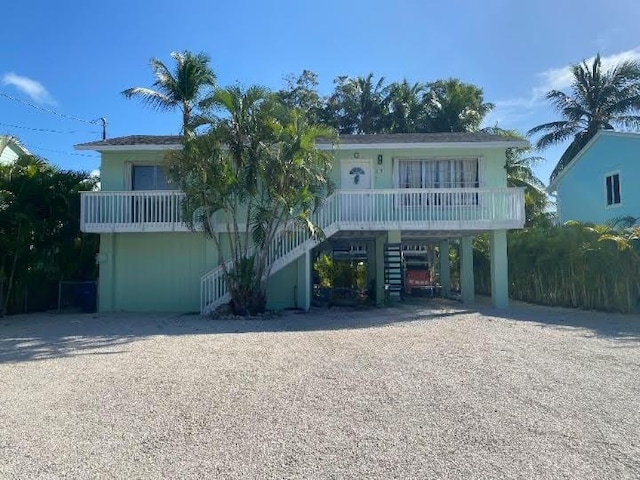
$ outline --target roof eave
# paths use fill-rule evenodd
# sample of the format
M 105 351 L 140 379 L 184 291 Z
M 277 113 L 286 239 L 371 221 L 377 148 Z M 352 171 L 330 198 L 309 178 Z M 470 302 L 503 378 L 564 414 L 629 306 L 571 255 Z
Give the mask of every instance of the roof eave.
M 567 173 L 591 147 L 596 140 L 604 135 L 622 133 L 609 130 L 599 130 L 585 145 L 569 162 L 565 167 L 550 183 L 546 190 L 550 193 L 557 191 L 557 186 L 560 181 Z
M 347 143 L 342 143 L 338 142 L 334 144 L 328 143 L 319 143 L 317 147 L 321 150 L 347 149 L 350 150 L 370 150 L 393 149 L 401 150 L 414 149 L 450 149 L 461 148 L 465 149 L 480 148 L 527 148 L 531 145 L 525 141 L 511 141 L 507 142 L 501 141 L 490 141 L 488 142 L 428 142 L 406 143 L 369 143 L 365 144 Z
M 475 142 L 420 142 L 364 143 L 360 144 L 352 143 L 318 143 L 317 145 L 320 150 L 332 150 L 337 149 L 356 150 L 370 150 L 393 149 L 401 150 L 416 149 L 454 149 L 459 148 L 463 149 L 484 148 L 527 148 L 531 145 L 525 141 L 493 141 L 479 142 Z M 109 151 L 160 151 L 179 150 L 184 146 L 180 144 L 148 144 L 114 145 L 79 144 L 74 146 L 74 150 L 85 150 L 102 152 Z
M 105 151 L 156 151 L 179 150 L 184 147 L 180 144 L 175 144 L 157 145 L 149 144 L 127 145 L 96 145 L 81 144 L 73 146 L 75 150 L 86 150 L 102 152 Z

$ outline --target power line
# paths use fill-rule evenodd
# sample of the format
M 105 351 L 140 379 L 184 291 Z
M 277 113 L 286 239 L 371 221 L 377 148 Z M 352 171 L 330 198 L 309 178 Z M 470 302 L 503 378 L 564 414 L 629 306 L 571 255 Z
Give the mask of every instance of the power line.
M 97 158 L 98 154 L 88 154 L 73 152 L 68 152 L 44 148 L 36 147 L 29 145 L 29 149 L 47 152 L 73 156 L 79 156 L 93 158 Z
M 78 130 L 70 131 L 65 131 L 48 129 L 31 127 L 16 125 L 8 124 L 0 122 L 0 126 L 23 129 L 34 131 L 54 133 L 67 134 L 71 134 L 78 133 Z M 94 131 L 93 131 L 89 133 L 99 133 Z
M 77 121 L 88 124 L 95 124 L 102 119 L 91 120 L 91 121 L 70 115 L 63 114 L 51 109 L 48 109 L 31 103 L 13 96 L 0 92 L 0 96 L 4 97 L 33 108 L 42 111 L 64 118 Z

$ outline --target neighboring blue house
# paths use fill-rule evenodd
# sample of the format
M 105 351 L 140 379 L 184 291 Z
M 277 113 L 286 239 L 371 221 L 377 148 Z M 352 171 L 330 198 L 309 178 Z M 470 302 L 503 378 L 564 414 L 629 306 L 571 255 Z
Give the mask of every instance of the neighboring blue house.
M 556 192 L 558 215 L 561 223 L 571 220 L 601 224 L 617 218 L 629 216 L 636 218 L 640 217 L 640 134 L 602 130 L 595 135 L 587 144 L 552 181 L 547 190 L 551 193 Z

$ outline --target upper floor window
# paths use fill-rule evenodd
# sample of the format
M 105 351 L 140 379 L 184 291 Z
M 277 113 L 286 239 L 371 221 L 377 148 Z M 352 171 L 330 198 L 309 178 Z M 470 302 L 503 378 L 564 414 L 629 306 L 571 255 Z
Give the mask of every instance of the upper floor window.
M 606 205 L 609 206 L 617 205 L 621 203 L 620 186 L 620 177 L 619 173 L 614 173 L 605 177 L 606 199 Z
M 479 163 L 477 157 L 467 159 L 449 159 L 399 160 L 398 177 L 398 184 L 400 188 L 479 188 Z
M 163 167 L 160 165 L 133 165 L 131 172 L 131 180 L 132 190 L 171 190 L 171 187 L 166 177 Z

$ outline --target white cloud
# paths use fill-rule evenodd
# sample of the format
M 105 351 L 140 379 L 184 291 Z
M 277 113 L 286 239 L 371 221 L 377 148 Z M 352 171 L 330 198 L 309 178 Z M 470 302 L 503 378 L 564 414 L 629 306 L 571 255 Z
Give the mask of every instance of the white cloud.
M 485 125 L 504 124 L 517 124 L 529 117 L 534 109 L 545 105 L 545 94 L 551 90 L 564 90 L 571 86 L 572 81 L 571 64 L 558 68 L 552 68 L 538 74 L 538 80 L 527 96 L 495 101 L 495 110 L 489 114 L 485 120 Z M 640 61 L 640 45 L 636 48 L 607 56 L 601 56 L 603 70 L 609 69 L 623 61 Z M 592 64 L 595 57 L 584 59 L 588 65 Z M 507 127 L 511 125 L 503 125 Z
M 563 67 L 554 69 L 550 69 L 538 75 L 542 80 L 541 84 L 535 88 L 533 93 L 542 96 L 548 91 L 553 89 L 562 90 L 570 86 L 572 82 L 571 64 Z M 607 70 L 624 61 L 640 61 L 640 46 L 634 49 L 607 56 L 601 57 L 603 70 Z M 589 67 L 593 63 L 595 56 L 585 60 Z
M 33 100 L 38 103 L 49 104 L 55 104 L 56 102 L 44 86 L 38 81 L 11 72 L 4 75 L 2 79 L 3 85 L 11 85 L 13 86 L 23 93 L 27 95 Z

